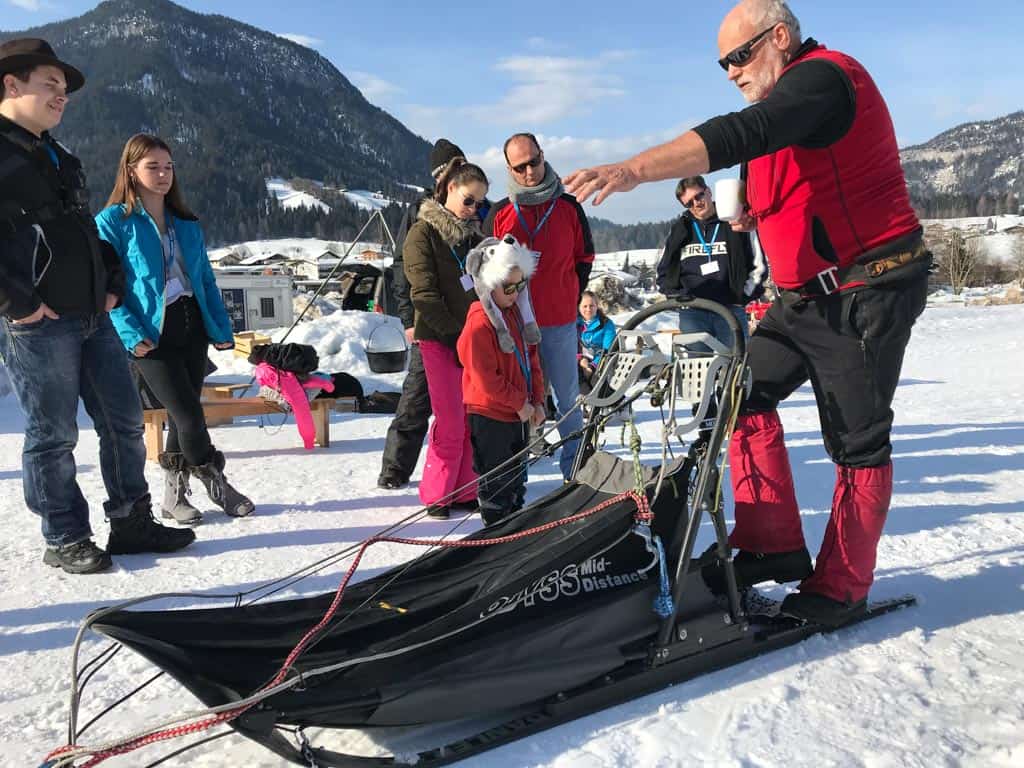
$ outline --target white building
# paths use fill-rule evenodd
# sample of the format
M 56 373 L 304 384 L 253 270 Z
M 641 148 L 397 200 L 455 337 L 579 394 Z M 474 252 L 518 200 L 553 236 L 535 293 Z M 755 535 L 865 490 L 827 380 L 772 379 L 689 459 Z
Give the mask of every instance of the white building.
M 293 320 L 292 281 L 290 276 L 279 274 L 231 274 L 220 271 L 214 271 L 234 332 L 289 326 Z

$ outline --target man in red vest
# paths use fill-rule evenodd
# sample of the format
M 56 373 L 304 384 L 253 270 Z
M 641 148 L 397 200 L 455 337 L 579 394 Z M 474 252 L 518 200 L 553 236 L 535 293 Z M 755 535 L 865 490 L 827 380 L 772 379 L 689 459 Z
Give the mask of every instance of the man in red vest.
M 764 317 L 747 347 L 754 386 L 743 408 L 730 447 L 736 526 L 730 537 L 740 588 L 766 580 L 801 581 L 799 591 L 785 598 L 784 613 L 837 627 L 863 613 L 873 577 L 877 546 L 892 496 L 891 405 L 912 326 L 925 305 L 931 256 L 922 244 L 920 224 L 912 210 L 888 108 L 866 69 L 853 58 L 801 37 L 799 23 L 787 5 L 779 0 L 743 0 L 728 13 L 719 31 L 720 64 L 751 106 L 739 112 L 717 117 L 674 139 L 623 162 L 578 171 L 566 179 L 566 189 L 582 202 L 596 192 L 595 203 L 645 182 L 700 174 L 745 163 L 748 210 L 734 228 L 756 228 L 781 295 Z M 816 397 L 826 449 L 837 466 L 831 517 L 813 570 L 805 544 L 777 405 L 809 379 Z M 721 565 L 706 567 L 704 576 L 713 589 L 722 588 Z

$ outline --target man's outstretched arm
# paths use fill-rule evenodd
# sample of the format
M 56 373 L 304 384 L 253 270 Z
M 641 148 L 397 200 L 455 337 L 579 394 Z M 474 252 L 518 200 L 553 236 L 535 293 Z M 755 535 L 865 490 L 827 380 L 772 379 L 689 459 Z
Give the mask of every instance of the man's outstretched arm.
M 566 191 L 575 196 L 581 203 L 596 193 L 593 205 L 598 205 L 612 193 L 629 191 L 642 183 L 703 174 L 709 172 L 709 159 L 707 149 L 701 137 L 695 131 L 689 131 L 672 140 L 646 150 L 625 161 L 576 171 L 564 179 Z

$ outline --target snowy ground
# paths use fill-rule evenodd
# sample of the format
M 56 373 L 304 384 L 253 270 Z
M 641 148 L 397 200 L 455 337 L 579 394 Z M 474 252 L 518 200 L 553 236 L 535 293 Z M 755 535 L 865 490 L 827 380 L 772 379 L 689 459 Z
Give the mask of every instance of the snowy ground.
M 917 594 L 918 606 L 677 686 L 497 750 L 469 764 L 496 767 L 603 768 L 691 766 L 996 766 L 1024 766 L 1024 380 L 1022 373 L 1024 306 L 976 308 L 938 304 L 927 309 L 911 343 L 896 404 L 896 486 L 890 518 L 880 547 L 875 597 Z M 241 521 L 210 513 L 198 531 L 199 542 L 178 555 L 120 557 L 111 573 L 86 577 L 66 575 L 42 565 L 38 525 L 22 504 L 20 452 L 23 421 L 11 395 L 0 402 L 0 753 L 3 765 L 36 766 L 50 749 L 64 743 L 69 652 L 78 621 L 92 608 L 134 596 L 169 590 L 239 591 L 331 553 L 408 514 L 418 507 L 415 488 L 383 493 L 375 485 L 388 416 L 335 414 L 331 449 L 304 451 L 293 425 L 242 420 L 213 432 L 227 456 L 230 477 L 259 504 L 257 514 Z M 824 531 L 831 494 L 833 471 L 823 452 L 811 393 L 803 388 L 782 408 L 806 530 L 813 552 Z M 115 736 L 196 704 L 164 677 L 86 735 L 89 742 Z M 92 681 L 82 715 L 84 721 L 149 676 L 153 668 L 125 651 Z M 280 767 L 283 761 L 234 734 L 162 765 Z M 106 538 L 95 434 L 83 413 L 79 448 L 80 482 L 91 503 L 99 542 Z M 365 567 L 369 573 L 410 556 L 407 549 L 383 546 L 371 550 Z M 531 497 L 549 492 L 559 481 L 549 460 L 531 471 Z M 172 750 L 166 746 L 107 762 L 112 766 L 142 766 Z M 341 575 L 321 574 L 302 587 L 311 593 L 332 589 Z M 644 412 L 645 455 L 654 459 L 656 419 Z M 433 520 L 414 525 L 413 536 L 441 535 L 451 525 Z M 150 466 L 148 478 L 158 488 L 159 472 Z M 85 657 L 102 645 L 91 639 Z

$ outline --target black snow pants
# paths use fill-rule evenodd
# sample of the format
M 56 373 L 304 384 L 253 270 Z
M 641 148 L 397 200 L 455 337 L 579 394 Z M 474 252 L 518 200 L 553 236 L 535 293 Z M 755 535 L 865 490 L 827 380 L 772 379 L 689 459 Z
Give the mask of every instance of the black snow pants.
M 468 416 L 473 454 L 473 469 L 480 477 L 478 484 L 478 498 L 481 516 L 486 524 L 492 524 L 520 509 L 525 499 L 527 466 L 525 453 L 518 461 L 495 472 L 493 477 L 485 478 L 485 474 L 495 469 L 517 454 L 523 453 L 528 441 L 528 425 L 522 421 L 510 422 L 500 421 L 471 412 Z
M 890 460 L 893 413 L 891 408 L 912 326 L 926 305 L 928 273 L 924 271 L 897 283 L 805 299 L 786 291 L 773 303 L 748 343 L 748 361 L 753 377 L 753 388 L 745 404 L 744 413 L 770 412 L 809 379 L 815 394 L 826 450 L 837 465 L 856 468 L 881 466 Z

